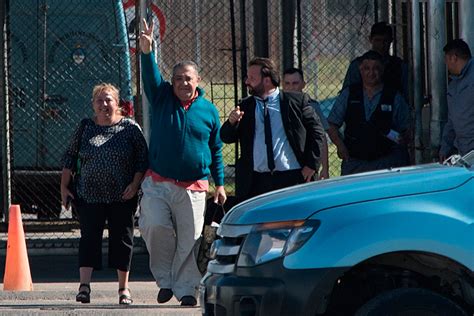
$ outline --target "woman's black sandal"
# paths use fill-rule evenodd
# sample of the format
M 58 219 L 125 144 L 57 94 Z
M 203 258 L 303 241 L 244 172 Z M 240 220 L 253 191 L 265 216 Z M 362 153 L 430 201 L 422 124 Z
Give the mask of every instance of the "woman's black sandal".
M 130 294 L 126 294 L 124 293 L 120 294 L 120 292 L 127 291 L 130 293 L 130 289 L 128 288 L 121 288 L 118 290 L 119 294 L 119 304 L 122 305 L 131 305 L 133 302 L 132 298 Z
M 90 303 L 90 291 L 91 293 L 90 285 L 88 284 L 80 284 L 79 288 L 79 292 L 76 296 L 76 300 L 77 302 L 86 303 Z M 81 292 L 81 287 L 85 287 L 89 290 L 88 291 L 82 290 Z

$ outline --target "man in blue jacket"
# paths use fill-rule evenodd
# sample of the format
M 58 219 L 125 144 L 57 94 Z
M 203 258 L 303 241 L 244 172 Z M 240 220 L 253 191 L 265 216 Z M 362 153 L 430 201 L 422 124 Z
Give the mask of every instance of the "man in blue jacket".
M 214 201 L 223 204 L 225 199 L 222 153 L 222 143 L 219 136 L 220 124 L 218 113 L 214 105 L 204 98 L 204 91 L 198 87 L 200 80 L 196 63 L 189 60 L 174 65 L 172 83 L 163 79 L 152 52 L 152 43 L 153 25 L 148 26 L 144 20 L 144 30 L 140 38 L 141 57 L 143 73 L 144 90 L 151 104 L 152 124 L 149 148 L 149 169 L 142 184 L 143 193 L 139 226 L 150 256 L 150 269 L 160 289 L 157 299 L 158 303 L 165 303 L 175 296 L 183 306 L 196 306 L 197 290 L 201 276 L 196 261 L 195 253 L 203 226 L 208 177 L 211 174 L 216 186 Z
M 447 43 L 444 48 L 445 56 L 445 62 L 449 71 L 451 80 L 449 83 L 447 92 L 448 114 L 448 120 L 443 131 L 439 156 L 441 161 L 446 159 L 450 155 L 456 153 L 463 155 L 474 149 L 474 69 L 472 56 L 468 44 L 461 39 L 455 39 Z

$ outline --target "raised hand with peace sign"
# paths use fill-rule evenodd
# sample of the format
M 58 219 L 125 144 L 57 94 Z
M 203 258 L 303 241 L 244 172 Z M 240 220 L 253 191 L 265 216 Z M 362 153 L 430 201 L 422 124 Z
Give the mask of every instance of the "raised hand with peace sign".
M 153 34 L 153 22 L 151 19 L 149 27 L 145 19 L 143 19 L 143 29 L 140 36 L 139 41 L 141 51 L 145 54 L 149 54 L 152 50 Z

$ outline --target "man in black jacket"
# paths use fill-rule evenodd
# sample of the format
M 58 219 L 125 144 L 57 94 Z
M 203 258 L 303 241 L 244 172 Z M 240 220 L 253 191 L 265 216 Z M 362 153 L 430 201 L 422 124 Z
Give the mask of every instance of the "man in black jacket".
M 228 143 L 240 142 L 241 155 L 236 165 L 236 194 L 240 201 L 263 193 L 297 184 L 311 181 L 319 167 L 320 157 L 320 149 L 324 135 L 324 131 L 320 121 L 310 104 L 310 99 L 308 95 L 297 92 L 283 92 L 279 90 L 280 78 L 275 66 L 270 59 L 257 57 L 250 61 L 248 66 L 246 84 L 251 96 L 243 100 L 230 114 L 228 119 L 221 128 L 221 138 L 223 142 Z

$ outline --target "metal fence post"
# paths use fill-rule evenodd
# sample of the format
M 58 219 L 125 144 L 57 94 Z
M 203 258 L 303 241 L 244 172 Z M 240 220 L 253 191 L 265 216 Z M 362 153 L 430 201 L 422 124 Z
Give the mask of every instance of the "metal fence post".
M 238 50 L 236 40 L 236 33 L 234 5 L 234 0 L 230 0 L 230 12 L 231 30 L 231 34 L 232 40 L 231 38 L 232 48 L 232 61 L 234 88 L 234 100 L 236 106 L 238 103 L 238 82 L 237 61 L 237 52 Z
M 2 168 L 1 170 L 2 174 L 1 178 L 2 184 L 2 193 L 1 197 L 3 197 L 2 203 L 3 213 L 5 217 L 5 220 L 8 220 L 8 212 L 11 202 L 11 182 L 10 149 L 10 120 L 8 90 L 8 78 L 6 74 L 8 57 L 7 25 L 6 21 L 7 17 L 7 6 L 6 1 L 2 1 L 0 5 L 0 20 L 2 45 L 0 47 L 0 57 L 1 55 L 0 65 L 1 107 L 0 105 L 1 117 L 1 130 L 2 148 L 1 152 Z
M 389 1 L 387 0 L 374 0 L 374 8 L 375 22 L 379 22 L 384 21 L 389 22 Z
M 247 75 L 247 58 L 248 49 L 247 45 L 246 16 L 246 0 L 240 0 L 240 37 L 241 39 L 240 43 L 240 47 L 241 55 L 240 53 L 241 73 L 241 97 L 243 98 L 247 96 L 247 88 L 245 84 L 245 79 Z
M 135 42 L 136 52 L 135 60 L 136 76 L 136 94 L 135 101 L 137 106 L 135 113 L 136 119 L 139 124 L 143 124 L 142 92 L 141 77 L 141 68 L 140 55 L 141 51 L 139 43 L 139 38 L 141 33 L 142 27 L 142 16 L 141 11 L 142 3 L 147 0 L 136 0 L 135 5 L 135 36 L 136 44 Z
M 254 39 L 255 55 L 259 57 L 269 57 L 269 45 L 268 22 L 268 10 L 267 1 L 254 1 Z
M 282 27 L 282 59 L 283 69 L 293 67 L 294 63 L 294 57 L 295 53 L 294 48 L 295 19 L 295 10 L 296 8 L 294 0 L 281 0 Z
M 446 68 L 444 62 L 444 56 L 443 49 L 446 39 L 446 26 L 445 22 L 446 8 L 446 4 L 445 0 L 433 0 L 428 3 L 428 32 L 429 62 L 431 66 L 430 80 L 431 92 L 431 118 L 430 127 L 431 149 L 431 158 L 437 161 L 439 147 L 441 142 L 442 130 L 446 121 L 447 114 L 446 89 Z
M 140 56 L 141 52 L 139 43 L 139 39 L 143 26 L 142 20 L 146 19 L 149 24 L 152 18 L 148 19 L 147 8 L 151 3 L 151 0 L 137 0 L 135 3 L 135 21 L 136 25 L 135 30 L 136 43 L 135 44 L 136 49 L 135 64 L 136 74 L 135 72 L 136 94 L 135 100 L 136 104 L 136 120 L 142 127 L 145 138 L 149 143 L 150 131 L 149 106 L 148 98 L 143 93 L 142 78 L 141 73 L 142 73 Z M 159 27 L 157 24 L 153 27 Z M 159 57 L 155 55 L 157 59 Z M 154 43 L 155 47 L 156 43 Z
M 423 140 L 422 135 L 423 131 L 422 124 L 423 90 L 422 79 L 422 60 L 421 43 L 420 8 L 419 0 L 412 0 L 411 4 L 412 32 L 412 38 L 413 72 L 412 70 L 413 78 L 413 100 L 415 111 L 415 133 L 414 137 L 415 145 L 415 163 L 422 163 L 423 159 Z
M 472 17 L 474 13 L 474 2 L 471 0 L 460 0 L 459 5 L 459 10 L 461 29 L 461 36 L 468 44 L 471 49 L 474 49 L 474 20 Z

